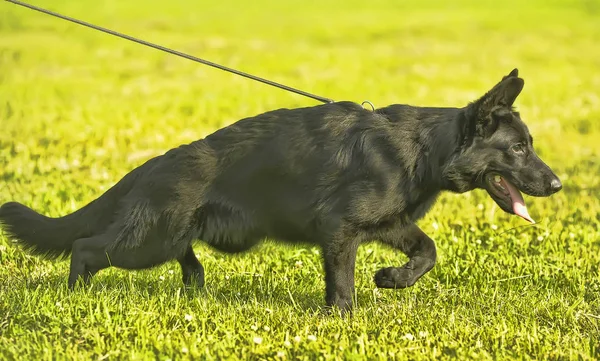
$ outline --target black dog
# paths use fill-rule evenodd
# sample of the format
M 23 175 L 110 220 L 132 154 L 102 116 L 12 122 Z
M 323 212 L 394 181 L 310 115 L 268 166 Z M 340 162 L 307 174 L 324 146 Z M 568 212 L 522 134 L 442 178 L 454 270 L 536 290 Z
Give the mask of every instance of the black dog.
M 484 96 L 463 108 L 433 108 L 393 105 L 371 112 L 352 102 L 341 102 L 305 108 L 276 110 L 241 120 L 202 139 L 171 150 L 136 168 L 100 197 L 78 211 L 60 218 L 48 218 L 18 203 L 10 202 L 0 207 L 0 219 L 6 233 L 36 254 L 54 257 L 72 254 L 68 284 L 72 289 L 81 275 L 86 283 L 94 273 L 110 266 L 128 269 L 149 268 L 176 258 L 181 266 L 184 284 L 204 285 L 204 270 L 192 251 L 192 242 L 199 239 L 222 251 L 234 253 L 247 250 L 266 238 L 292 242 L 308 242 L 322 246 L 326 285 L 326 303 L 346 311 L 352 308 L 356 250 L 362 242 L 378 240 L 404 252 L 410 259 L 404 266 L 380 269 L 375 275 L 376 286 L 383 288 L 404 288 L 412 285 L 435 265 L 436 257 L 435 243 L 414 224 L 429 211 L 440 191 L 464 192 L 477 188 L 484 188 L 503 210 L 533 222 L 527 212 L 520 191 L 533 196 L 548 196 L 563 188 L 559 179 L 535 154 L 529 130 L 511 106 L 525 85 L 516 68 Z

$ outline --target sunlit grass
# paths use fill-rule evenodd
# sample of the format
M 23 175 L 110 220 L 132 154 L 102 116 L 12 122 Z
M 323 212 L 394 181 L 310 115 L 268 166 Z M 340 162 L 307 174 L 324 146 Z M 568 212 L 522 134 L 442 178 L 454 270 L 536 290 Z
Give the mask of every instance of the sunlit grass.
M 535 148 L 563 180 L 564 190 L 548 199 L 525 197 L 536 227 L 501 212 L 483 190 L 463 195 L 445 195 L 419 224 L 437 242 L 439 261 L 434 269 L 411 289 L 392 291 L 376 289 L 371 278 L 380 267 L 404 263 L 406 257 L 376 243 L 360 247 L 357 262 L 357 304 L 354 318 L 347 320 L 321 315 L 324 285 L 319 250 L 268 243 L 240 256 L 223 255 L 200 244 L 195 249 L 207 272 L 207 286 L 201 290 L 183 291 L 176 262 L 147 271 L 102 270 L 90 289 L 67 292 L 68 261 L 51 262 L 28 256 L 0 235 L 0 358 L 21 360 L 94 359 L 434 359 L 592 359 L 600 357 L 600 93 L 600 4 L 596 1 L 465 2 L 371 1 L 202 2 L 78 1 L 39 0 L 36 4 L 337 100 L 372 101 L 376 107 L 394 103 L 459 107 L 481 95 L 516 66 L 527 84 L 517 104 L 535 139 Z M 0 203 L 15 199 L 49 216 L 62 216 L 90 202 L 137 165 L 179 144 L 189 143 L 239 119 L 277 108 L 317 104 L 311 100 L 4 3 L 0 3 Z

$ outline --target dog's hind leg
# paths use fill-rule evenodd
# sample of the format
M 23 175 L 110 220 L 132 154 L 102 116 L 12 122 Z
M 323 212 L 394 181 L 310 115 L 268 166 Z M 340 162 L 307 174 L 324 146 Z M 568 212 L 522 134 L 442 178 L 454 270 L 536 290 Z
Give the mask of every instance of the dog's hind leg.
M 379 288 L 403 288 L 411 286 L 434 266 L 436 261 L 436 248 L 433 240 L 429 237 L 417 226 L 413 224 L 401 230 L 393 230 L 379 237 L 382 242 L 400 250 L 409 257 L 409 261 L 401 267 L 389 267 L 380 269 L 375 275 L 374 281 Z
M 89 283 L 92 276 L 100 270 L 110 266 L 110 261 L 105 251 L 107 245 L 112 239 L 107 235 L 100 235 L 87 238 L 82 238 L 75 241 L 72 246 L 72 251 L 70 268 L 70 272 L 68 280 L 68 285 L 69 289 L 73 290 L 80 276 L 82 277 L 85 284 Z
M 181 267 L 182 272 L 183 282 L 186 286 L 191 286 L 194 284 L 199 287 L 204 287 L 204 269 L 202 265 L 196 257 L 193 250 L 192 246 L 190 245 L 183 256 L 177 259 Z

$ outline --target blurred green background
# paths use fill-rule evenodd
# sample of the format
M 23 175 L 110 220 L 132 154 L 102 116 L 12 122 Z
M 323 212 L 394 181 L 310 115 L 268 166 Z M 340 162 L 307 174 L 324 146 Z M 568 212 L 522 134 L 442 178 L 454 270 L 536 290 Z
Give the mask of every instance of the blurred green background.
M 332 1 L 196 1 L 36 0 L 33 4 L 336 100 L 371 101 L 377 108 L 396 102 L 427 106 L 462 106 L 482 95 L 514 67 L 518 68 L 526 86 L 515 104 L 532 132 L 539 155 L 558 173 L 565 189 L 550 198 L 525 198 L 537 226 L 520 228 L 525 222 L 501 212 L 483 190 L 461 195 L 444 195 L 420 224 L 438 243 L 439 264 L 413 288 L 400 291 L 376 290 L 371 278 L 378 268 L 404 263 L 404 256 L 374 243 L 360 248 L 357 263 L 357 312 L 351 321 L 322 317 L 317 310 L 323 303 L 323 285 L 319 251 L 267 243 L 242 256 L 223 255 L 200 244 L 195 248 L 207 271 L 207 288 L 192 294 L 182 292 L 178 265 L 168 264 L 149 271 L 132 272 L 110 269 L 98 274 L 91 289 L 67 293 L 68 261 L 47 262 L 23 253 L 0 235 L 0 358 L 7 359 L 383 359 L 530 359 L 595 359 L 600 354 L 600 214 L 600 0 L 530 1 Z M 92 200 L 145 160 L 183 143 L 189 143 L 239 119 L 277 108 L 316 105 L 315 101 L 1 1 L 0 6 L 0 203 L 16 200 L 54 218 L 73 211 Z

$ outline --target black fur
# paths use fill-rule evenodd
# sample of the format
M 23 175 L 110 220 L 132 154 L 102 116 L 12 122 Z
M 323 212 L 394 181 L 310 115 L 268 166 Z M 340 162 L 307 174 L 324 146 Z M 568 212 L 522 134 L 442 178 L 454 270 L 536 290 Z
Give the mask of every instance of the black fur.
M 326 284 L 326 303 L 346 311 L 352 307 L 356 250 L 362 242 L 378 240 L 405 253 L 411 259 L 404 266 L 380 269 L 375 276 L 377 287 L 398 288 L 411 286 L 435 265 L 436 256 L 435 243 L 414 224 L 431 208 L 441 191 L 463 192 L 484 187 L 505 211 L 513 212 L 506 200 L 489 190 L 489 174 L 500 174 L 529 195 L 547 196 L 560 189 L 558 178 L 535 154 L 527 128 L 511 106 L 524 85 L 515 69 L 482 98 L 461 108 L 435 108 L 394 105 L 371 112 L 352 102 L 341 102 L 305 108 L 276 110 L 241 120 L 202 139 L 176 148 L 148 161 L 128 174 L 101 197 L 74 213 L 60 218 L 48 218 L 18 203 L 7 203 L 0 207 L 0 220 L 7 235 L 35 253 L 51 257 L 71 254 L 71 267 L 68 284 L 72 289 L 81 275 L 86 281 L 99 270 L 111 266 L 129 269 L 149 268 L 174 259 L 181 264 L 184 283 L 204 284 L 204 270 L 192 251 L 192 242 L 201 240 L 224 252 L 243 252 L 266 238 L 292 242 L 308 242 L 322 246 Z

